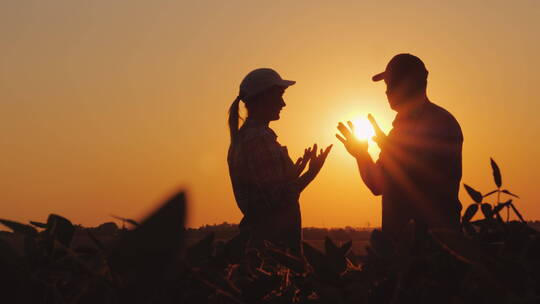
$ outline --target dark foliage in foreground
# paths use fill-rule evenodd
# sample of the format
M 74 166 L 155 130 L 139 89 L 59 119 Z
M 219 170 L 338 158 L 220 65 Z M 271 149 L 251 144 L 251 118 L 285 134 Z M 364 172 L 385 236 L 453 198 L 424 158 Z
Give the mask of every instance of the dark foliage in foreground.
M 502 181 L 498 167 L 492 162 L 497 191 L 483 195 L 467 185 L 467 190 L 475 202 L 465 209 L 462 221 L 463 234 L 443 229 L 431 229 L 428 234 L 421 233 L 412 221 L 406 228 L 399 242 L 393 242 L 382 231 L 374 230 L 365 256 L 357 257 L 350 253 L 351 241 L 338 246 L 330 238 L 326 238 L 324 253 L 304 242 L 304 257 L 293 256 L 269 243 L 263 250 L 242 250 L 247 240 L 240 234 L 226 242 L 215 241 L 212 233 L 188 248 L 184 247 L 184 230 L 185 198 L 183 193 L 173 197 L 133 230 L 124 230 L 112 244 L 106 245 L 88 229 L 88 235 L 94 244 L 90 246 L 71 246 L 75 227 L 66 219 L 57 215 L 50 215 L 46 223 L 33 222 L 29 225 L 4 220 L 0 221 L 23 238 L 23 249 L 18 250 L 0 238 L 1 300 L 6 303 L 489 303 L 540 303 L 540 234 L 528 226 L 512 201 L 500 202 L 500 194 L 514 196 L 510 191 L 501 189 Z M 483 200 L 496 192 L 499 198 L 491 205 Z M 513 221 L 508 220 L 510 208 L 519 220 Z M 472 221 L 476 213 L 481 214 L 482 219 Z M 499 213 L 507 211 L 507 221 Z

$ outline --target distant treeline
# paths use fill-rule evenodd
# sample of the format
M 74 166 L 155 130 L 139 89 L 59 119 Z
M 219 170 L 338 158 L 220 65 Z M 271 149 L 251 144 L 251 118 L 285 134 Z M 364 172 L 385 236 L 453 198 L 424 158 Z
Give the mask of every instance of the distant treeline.
M 303 240 L 321 240 L 328 235 L 331 239 L 340 241 L 357 240 L 368 240 L 372 231 L 375 228 L 359 228 L 347 226 L 343 228 L 327 228 L 307 227 L 303 228 Z M 221 224 L 205 225 L 198 228 L 187 228 L 186 234 L 188 238 L 199 239 L 211 233 L 214 233 L 216 239 L 230 239 L 238 233 L 238 225 L 230 223 L 224 222 Z M 540 231 L 540 221 L 536 220 L 526 222 L 533 228 Z
M 325 228 L 307 227 L 303 228 L 303 238 L 306 240 L 321 240 L 328 236 L 334 240 L 344 241 L 351 240 L 365 240 L 369 239 L 370 234 L 373 229 L 371 228 L 357 228 L 348 226 L 344 228 Z M 205 225 L 198 228 L 187 228 L 187 238 L 199 239 L 211 233 L 215 234 L 216 239 L 229 239 L 236 235 L 239 232 L 238 225 L 225 222 L 221 224 Z

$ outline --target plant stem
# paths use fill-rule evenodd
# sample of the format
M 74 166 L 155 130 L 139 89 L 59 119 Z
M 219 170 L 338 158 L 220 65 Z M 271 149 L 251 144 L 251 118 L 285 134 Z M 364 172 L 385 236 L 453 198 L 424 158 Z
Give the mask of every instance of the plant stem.
M 497 190 L 497 204 L 500 204 L 501 203 L 500 198 L 500 194 L 501 192 L 499 187 Z M 509 214 L 510 214 L 509 212 L 510 206 L 507 206 L 507 213 L 506 222 L 510 221 L 509 220 Z

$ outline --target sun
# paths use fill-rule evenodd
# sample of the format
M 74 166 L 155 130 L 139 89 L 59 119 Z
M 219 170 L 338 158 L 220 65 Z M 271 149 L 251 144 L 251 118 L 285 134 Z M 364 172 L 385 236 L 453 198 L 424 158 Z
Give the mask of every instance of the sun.
M 364 140 L 368 140 L 372 138 L 375 134 L 374 130 L 367 118 L 359 118 L 352 120 L 352 122 L 355 126 L 355 130 L 354 135 L 359 139 Z

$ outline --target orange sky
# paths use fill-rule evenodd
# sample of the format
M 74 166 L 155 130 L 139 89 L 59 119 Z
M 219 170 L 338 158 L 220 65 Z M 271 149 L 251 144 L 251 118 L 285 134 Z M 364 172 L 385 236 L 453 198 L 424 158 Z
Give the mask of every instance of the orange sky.
M 242 77 L 254 67 L 274 67 L 285 77 L 299 82 L 285 93 L 287 106 L 281 120 L 272 124 L 282 144 L 287 145 L 293 158 L 298 157 L 303 148 L 315 142 L 324 145 L 338 143 L 334 136 L 336 122 L 373 113 L 383 128 L 389 131 L 394 114 L 386 104 L 384 84 L 370 82 L 371 75 L 382 70 L 394 53 L 410 52 L 423 59 L 430 73 L 428 92 L 432 100 L 452 112 L 461 124 L 465 136 L 463 181 L 485 192 L 492 189 L 489 156 L 493 156 L 501 166 L 504 184 L 523 198 L 515 203 L 527 219 L 540 219 L 540 208 L 536 199 L 540 196 L 540 148 L 537 133 L 540 129 L 539 99 L 535 91 L 540 83 L 540 1 L 402 1 L 317 1 L 86 1 L 2 1 L 0 9 L 0 217 L 23 221 L 44 219 L 50 211 L 88 226 L 111 220 L 109 213 L 138 218 L 174 190 L 187 187 L 190 193 L 190 226 L 241 219 L 233 199 L 226 164 L 228 141 L 226 113 Z M 372 197 L 361 181 L 354 163 L 340 144 L 335 146 L 318 178 L 301 197 L 304 226 L 380 226 L 380 198 Z M 464 206 L 472 201 L 461 193 Z

